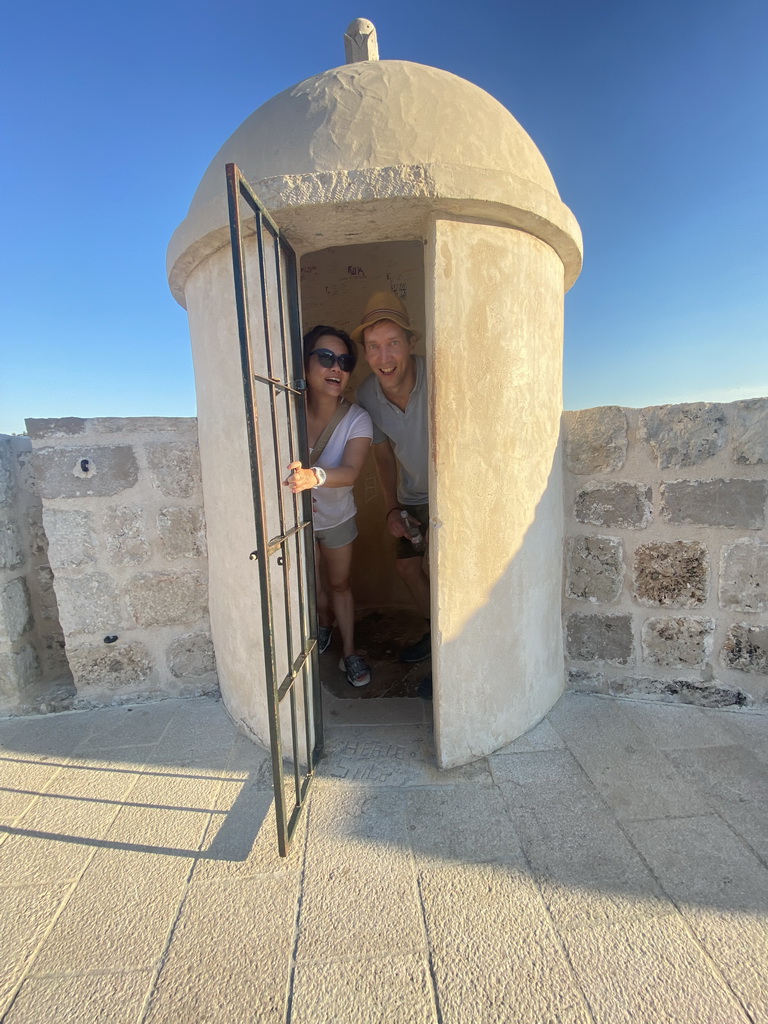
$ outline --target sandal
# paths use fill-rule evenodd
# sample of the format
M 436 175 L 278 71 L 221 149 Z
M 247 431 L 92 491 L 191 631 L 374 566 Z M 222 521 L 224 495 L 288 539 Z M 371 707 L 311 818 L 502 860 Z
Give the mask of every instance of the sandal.
M 360 687 L 368 684 L 371 680 L 371 672 L 370 668 L 363 658 L 356 654 L 352 654 L 346 658 L 342 657 L 339 663 L 340 670 L 346 672 L 347 681 L 353 686 Z

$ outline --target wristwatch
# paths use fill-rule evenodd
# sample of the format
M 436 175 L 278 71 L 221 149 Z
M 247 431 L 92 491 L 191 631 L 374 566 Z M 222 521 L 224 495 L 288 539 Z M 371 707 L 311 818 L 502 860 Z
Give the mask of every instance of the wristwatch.
M 312 469 L 315 474 L 317 479 L 317 483 L 313 489 L 322 486 L 325 482 L 327 477 L 326 472 L 322 467 L 318 466 L 313 466 Z

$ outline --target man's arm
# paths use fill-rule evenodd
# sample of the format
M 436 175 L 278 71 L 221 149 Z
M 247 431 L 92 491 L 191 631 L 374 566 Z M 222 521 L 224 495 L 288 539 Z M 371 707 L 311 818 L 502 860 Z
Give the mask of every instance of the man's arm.
M 407 532 L 404 526 L 402 518 L 397 510 L 400 508 L 397 497 L 397 462 L 390 441 L 386 439 L 379 443 L 374 443 L 372 447 L 376 467 L 387 513 L 386 520 L 387 530 L 395 537 L 407 536 Z

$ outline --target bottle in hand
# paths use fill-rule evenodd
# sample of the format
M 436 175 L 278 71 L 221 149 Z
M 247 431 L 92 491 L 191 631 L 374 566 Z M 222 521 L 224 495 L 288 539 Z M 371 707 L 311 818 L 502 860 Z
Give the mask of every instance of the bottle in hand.
M 407 511 L 403 509 L 400 514 L 402 518 L 408 537 L 412 544 L 415 551 L 423 552 L 426 547 L 426 542 L 418 526 L 411 522 Z

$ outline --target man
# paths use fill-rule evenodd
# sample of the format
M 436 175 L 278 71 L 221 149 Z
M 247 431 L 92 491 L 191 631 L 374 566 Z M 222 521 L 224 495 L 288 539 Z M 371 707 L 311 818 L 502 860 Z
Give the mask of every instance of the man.
M 350 334 L 361 345 L 372 373 L 358 388 L 356 402 L 369 413 L 373 424 L 373 452 L 386 507 L 386 526 L 390 534 L 398 539 L 395 567 L 427 621 L 427 630 L 419 642 L 401 652 L 400 659 L 409 664 L 426 660 L 431 654 L 429 579 L 425 569 L 423 548 L 412 543 L 408 532 L 417 524 L 421 534 L 426 537 L 429 523 L 428 494 L 428 400 L 425 359 L 412 351 L 419 336 L 411 327 L 407 309 L 393 292 L 381 291 L 373 294 L 368 301 L 360 325 Z M 431 673 L 419 686 L 419 694 L 429 700 L 432 696 Z

